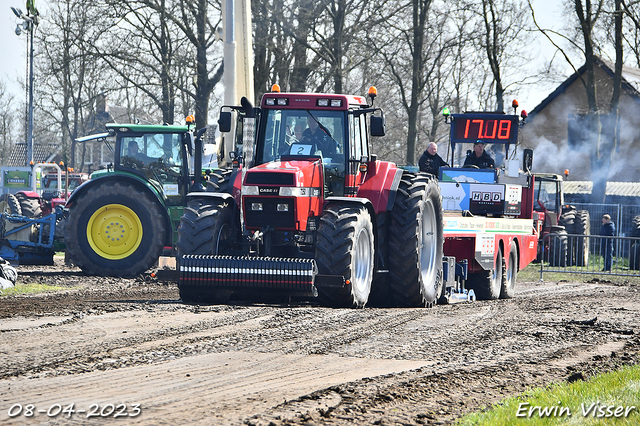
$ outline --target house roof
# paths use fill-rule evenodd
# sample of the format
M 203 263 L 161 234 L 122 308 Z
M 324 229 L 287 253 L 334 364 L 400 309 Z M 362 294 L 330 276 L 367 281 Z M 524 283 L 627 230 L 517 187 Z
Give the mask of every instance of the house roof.
M 611 196 L 640 197 L 640 182 L 607 182 L 605 193 L 605 195 Z M 591 194 L 593 185 L 591 181 L 563 181 L 562 186 L 564 194 Z
M 533 110 L 529 112 L 529 120 L 531 120 L 537 113 L 541 111 L 560 95 L 566 92 L 569 87 L 583 74 L 586 72 L 586 64 L 579 68 L 577 73 L 574 73 L 561 84 L 539 104 Z M 640 69 L 631 67 L 623 66 L 622 73 L 622 90 L 630 96 L 640 102 Z M 595 65 L 600 67 L 604 71 L 613 78 L 615 71 L 615 64 L 595 57 Z
M 48 143 L 50 144 L 33 143 L 33 159 L 34 163 L 38 163 L 51 162 L 55 156 L 59 153 L 60 149 L 59 145 Z M 14 167 L 23 167 L 27 166 L 26 161 L 26 156 L 27 148 L 26 143 L 18 143 L 13 146 L 8 162 L 7 166 Z

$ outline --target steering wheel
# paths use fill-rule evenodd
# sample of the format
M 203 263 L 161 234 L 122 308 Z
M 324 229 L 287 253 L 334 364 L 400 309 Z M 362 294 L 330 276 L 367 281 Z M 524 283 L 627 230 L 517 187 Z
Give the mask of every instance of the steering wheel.
M 468 168 L 479 169 L 479 166 L 475 165 L 467 165 L 466 167 Z
M 126 167 L 128 167 L 134 169 L 142 169 L 143 165 L 142 161 L 139 160 L 134 157 L 130 156 L 123 156 L 121 159 L 121 164 Z
M 153 162 L 149 164 L 149 168 L 155 176 L 162 178 L 161 181 L 166 181 L 169 176 L 174 177 L 180 177 L 180 173 L 172 169 L 172 168 L 167 162 L 163 161 L 163 157 L 159 157 L 158 160 Z

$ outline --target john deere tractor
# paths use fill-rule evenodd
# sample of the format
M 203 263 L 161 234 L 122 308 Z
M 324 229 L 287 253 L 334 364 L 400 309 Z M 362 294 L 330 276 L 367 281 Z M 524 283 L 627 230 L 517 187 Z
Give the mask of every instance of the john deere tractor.
M 107 124 L 108 132 L 79 139 L 79 142 L 115 138 L 114 163 L 105 170 L 95 171 L 89 180 L 74 191 L 66 204 L 69 212 L 65 233 L 65 241 L 68 252 L 73 262 L 87 274 L 125 277 L 140 274 L 152 266 L 163 252 L 169 253 L 173 244 L 177 239 L 177 231 L 187 192 L 202 190 L 202 137 L 206 129 L 194 133 L 189 118 L 185 126 L 163 125 Z

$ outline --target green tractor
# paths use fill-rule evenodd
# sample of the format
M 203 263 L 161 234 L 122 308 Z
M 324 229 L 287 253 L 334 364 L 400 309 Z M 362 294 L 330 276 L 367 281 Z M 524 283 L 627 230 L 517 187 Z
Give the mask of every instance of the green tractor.
M 186 126 L 168 125 L 106 124 L 108 132 L 79 139 L 78 141 L 102 140 L 111 148 L 107 139 L 115 137 L 114 162 L 105 169 L 92 173 L 91 179 L 76 189 L 67 202 L 68 218 L 64 234 L 68 253 L 73 262 L 87 274 L 121 277 L 130 277 L 140 274 L 154 265 L 162 254 L 172 255 L 172 247 L 177 240 L 177 231 L 185 203 L 185 194 L 195 191 L 203 191 L 205 179 L 202 173 L 203 136 L 206 128 L 195 132 L 188 118 Z

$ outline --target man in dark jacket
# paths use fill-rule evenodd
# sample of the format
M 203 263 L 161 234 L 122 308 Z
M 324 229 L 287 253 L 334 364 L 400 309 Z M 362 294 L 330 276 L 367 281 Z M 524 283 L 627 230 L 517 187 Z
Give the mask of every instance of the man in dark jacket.
M 491 157 L 484 149 L 484 142 L 478 139 L 474 144 L 474 149 L 466 158 L 463 167 L 476 166 L 481 169 L 491 168 L 495 168 L 495 161 Z
M 613 257 L 614 245 L 614 240 L 611 238 L 603 238 L 602 241 L 601 252 L 604 258 L 604 267 L 603 271 L 611 271 Z M 602 218 L 602 226 L 600 230 L 600 235 L 607 236 L 614 236 L 616 231 L 614 222 L 612 222 L 609 214 L 604 214 Z
M 419 160 L 419 168 L 421 172 L 426 172 L 439 177 L 439 168 L 443 166 L 449 167 L 449 164 L 442 159 L 437 153 L 437 144 L 433 142 L 429 143 L 427 148 L 422 155 Z
M 320 126 L 317 120 L 311 117 L 310 116 L 307 120 L 308 128 L 302 133 L 301 142 L 311 144 L 314 146 L 313 153 L 316 150 L 320 150 L 323 156 L 327 157 L 336 154 L 337 150 L 336 143 L 327 132 L 325 128 Z

